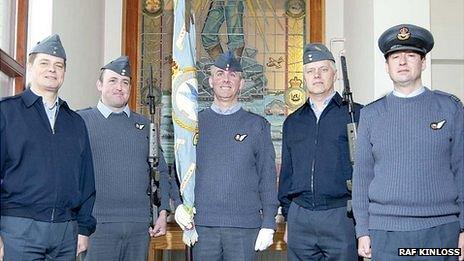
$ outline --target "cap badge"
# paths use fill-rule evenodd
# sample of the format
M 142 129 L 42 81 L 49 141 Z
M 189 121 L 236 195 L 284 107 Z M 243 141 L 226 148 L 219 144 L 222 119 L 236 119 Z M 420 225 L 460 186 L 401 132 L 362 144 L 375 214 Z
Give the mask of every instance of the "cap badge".
M 433 122 L 430 124 L 430 128 L 433 130 L 439 130 L 445 125 L 446 121 L 447 120 L 443 120 L 438 122 Z
M 397 35 L 397 39 L 402 41 L 404 40 L 408 40 L 410 38 L 411 34 L 409 31 L 410 30 L 406 27 L 402 27 L 401 29 L 400 27 L 399 33 Z
M 246 134 L 236 134 L 234 138 L 235 140 L 239 142 L 243 142 L 248 135 Z

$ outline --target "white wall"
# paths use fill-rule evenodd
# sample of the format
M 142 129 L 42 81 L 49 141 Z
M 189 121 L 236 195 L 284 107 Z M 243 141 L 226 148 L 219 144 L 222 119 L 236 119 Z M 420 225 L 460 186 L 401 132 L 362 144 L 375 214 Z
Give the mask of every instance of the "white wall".
M 345 1 L 344 12 L 345 10 L 344 27 L 346 42 L 346 55 L 350 79 L 350 84 L 353 94 L 353 100 L 359 103 L 365 104 L 373 100 L 376 95 L 376 90 L 372 87 L 375 80 L 375 72 L 376 66 L 374 58 L 376 52 L 378 52 L 376 46 L 372 43 L 375 41 L 374 37 L 374 1 L 368 0 L 362 0 L 350 1 Z
M 446 4 L 441 0 L 431 0 L 431 29 L 433 33 L 435 41 L 434 50 L 432 54 L 432 88 L 441 90 L 455 94 L 462 100 L 464 100 L 464 10 L 464 0 L 446 0 Z
M 335 90 L 341 92 L 343 87 L 339 57 L 340 52 L 345 48 L 344 27 L 343 28 L 344 16 L 344 0 L 326 0 L 325 7 L 325 17 L 326 21 L 325 26 L 325 43 L 328 48 L 332 51 L 336 60 L 336 64 L 338 69 L 338 80 L 335 84 Z
M 121 55 L 122 47 L 122 43 L 123 13 L 123 0 L 105 0 L 104 13 L 104 50 L 103 60 L 105 64 Z
M 96 89 L 95 84 L 103 60 L 104 6 L 102 1 L 84 0 L 77 1 L 73 0 L 61 0 L 53 2 L 53 11 L 52 32 L 60 34 L 62 42 L 67 54 L 67 70 L 64 84 L 60 92 L 60 97 L 64 98 L 73 109 L 83 108 L 93 106 L 97 103 L 99 95 Z

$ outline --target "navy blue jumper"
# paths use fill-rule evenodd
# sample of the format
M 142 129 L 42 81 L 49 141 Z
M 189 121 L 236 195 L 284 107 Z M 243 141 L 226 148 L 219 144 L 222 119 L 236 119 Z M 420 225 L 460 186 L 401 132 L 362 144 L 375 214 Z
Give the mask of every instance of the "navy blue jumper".
M 1 216 L 11 216 L 29 218 L 39 221 L 50 222 L 65 222 L 71 220 L 77 220 L 79 234 L 88 236 L 94 232 L 97 220 L 91 215 L 95 199 L 95 188 L 92 158 L 88 136 L 84 121 L 78 114 L 71 110 L 63 100 L 59 99 L 59 108 L 53 130 L 51 127 L 44 108 L 42 98 L 34 94 L 31 90 L 27 89 L 21 94 L 6 98 L 0 102 L 0 144 Z
M 283 214 L 286 218 L 291 201 L 309 210 L 325 210 L 345 206 L 350 196 L 346 183 L 352 176 L 352 167 L 350 162 L 347 132 L 346 126 L 350 121 L 347 104 L 344 104 L 340 95 L 336 93 L 322 113 L 318 121 L 308 101 L 285 120 L 283 125 L 282 158 L 281 170 L 279 178 L 279 190 L 278 195 Z M 361 105 L 355 103 L 355 122 L 358 122 Z

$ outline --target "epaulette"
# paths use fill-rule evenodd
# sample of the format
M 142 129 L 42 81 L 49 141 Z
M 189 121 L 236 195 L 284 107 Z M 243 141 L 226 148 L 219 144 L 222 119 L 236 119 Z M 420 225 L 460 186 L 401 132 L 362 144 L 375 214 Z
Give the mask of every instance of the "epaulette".
M 462 106 L 463 106 L 463 105 L 461 101 L 456 95 L 445 92 L 438 90 L 433 90 L 434 93 L 445 96 L 451 99 L 454 103 L 459 104 Z
M 369 106 L 382 100 L 386 98 L 388 96 L 386 95 L 383 96 L 365 105 L 365 107 Z
M 251 109 L 247 108 L 243 108 L 244 110 L 245 111 L 250 114 L 256 117 L 261 118 L 267 121 L 267 120 L 264 116 L 252 111 Z
M 21 97 L 21 94 L 16 94 L 18 95 L 4 97 L 0 97 L 0 102 L 6 101 L 9 100 L 16 99 Z
M 257 118 L 257 120 L 259 120 L 263 122 L 265 124 L 270 124 L 270 122 L 263 116 L 259 114 L 254 112 L 249 108 L 242 107 L 242 108 L 244 111 L 252 116 Z
M 76 110 L 76 112 L 82 112 L 87 111 L 92 109 L 92 107 L 89 107 L 85 108 Z

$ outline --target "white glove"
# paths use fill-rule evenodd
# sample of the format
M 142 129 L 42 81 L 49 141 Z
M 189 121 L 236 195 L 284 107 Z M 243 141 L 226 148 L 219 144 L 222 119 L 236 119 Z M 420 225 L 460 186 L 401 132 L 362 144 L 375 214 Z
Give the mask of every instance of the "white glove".
M 183 234 L 183 238 L 182 239 L 184 243 L 185 244 L 190 247 L 192 247 L 198 240 L 198 235 L 195 229 L 190 229 L 192 230 L 184 230 Z
M 189 212 L 186 207 L 182 204 L 181 204 L 176 208 L 175 213 L 175 219 L 178 224 L 181 228 L 182 230 L 191 229 L 193 226 L 193 217 L 195 213 L 195 209 L 194 207 L 192 213 L 189 213 Z
M 266 249 L 273 244 L 274 229 L 265 228 L 261 228 L 259 232 L 256 240 L 255 247 L 255 251 L 262 251 Z

